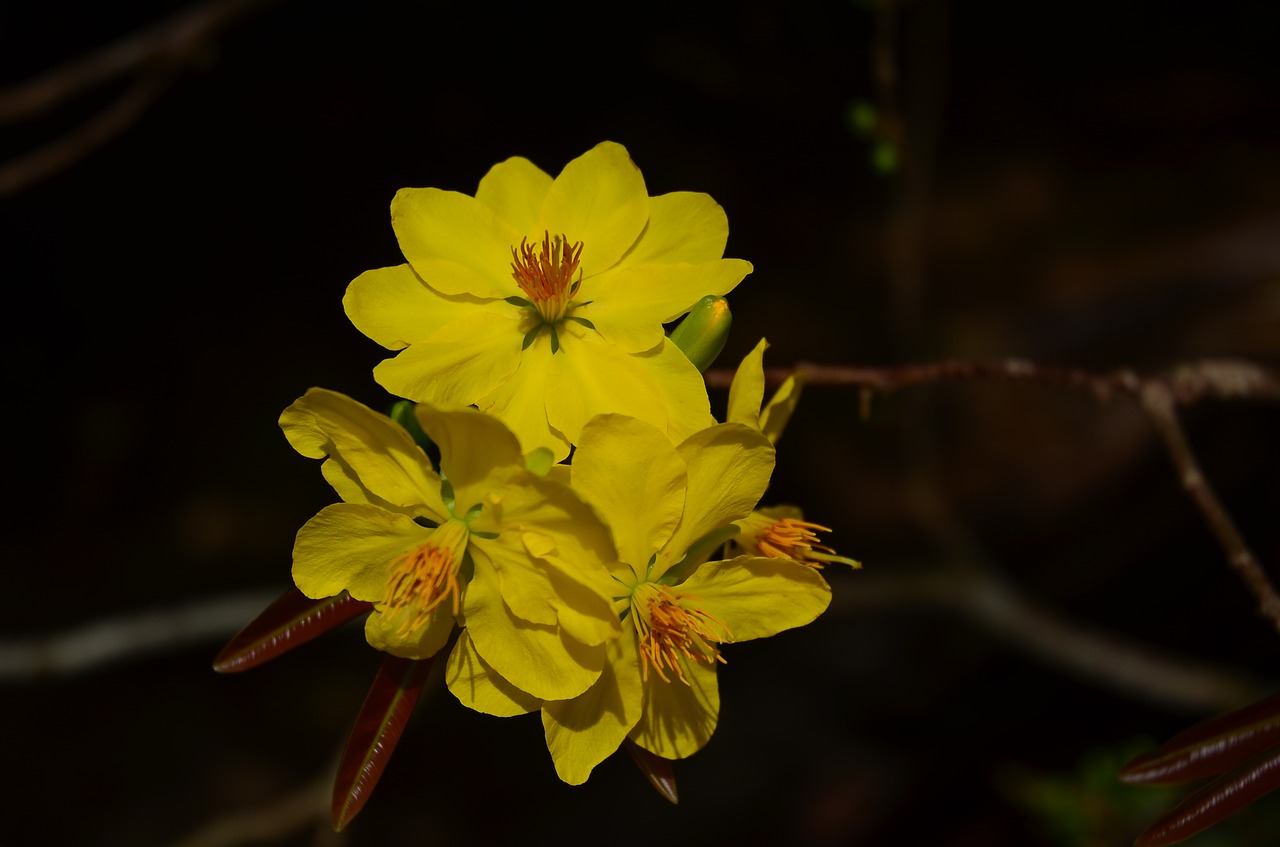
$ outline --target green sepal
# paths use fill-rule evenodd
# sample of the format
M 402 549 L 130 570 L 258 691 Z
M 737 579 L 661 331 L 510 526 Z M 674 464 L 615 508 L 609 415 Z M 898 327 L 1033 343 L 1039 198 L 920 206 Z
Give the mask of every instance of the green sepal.
M 401 399 L 396 401 L 391 407 L 389 416 L 409 433 L 413 439 L 426 453 L 431 454 L 434 444 L 422 427 L 415 413 L 416 404 L 408 400 Z
M 522 346 L 522 351 L 527 350 L 535 340 L 538 334 L 542 329 L 545 324 L 539 323 L 526 333 L 523 339 Z
M 704 371 L 714 362 L 726 343 L 732 320 L 727 300 L 723 297 L 709 295 L 699 300 L 680 323 L 670 332 L 670 339 L 700 371 Z
M 503 299 L 508 303 L 520 307 L 531 309 L 535 308 L 532 302 L 525 298 L 518 296 L 510 296 Z
M 574 316 L 570 316 L 565 319 L 568 320 L 573 321 L 591 330 L 596 330 L 594 323 L 588 319 Z

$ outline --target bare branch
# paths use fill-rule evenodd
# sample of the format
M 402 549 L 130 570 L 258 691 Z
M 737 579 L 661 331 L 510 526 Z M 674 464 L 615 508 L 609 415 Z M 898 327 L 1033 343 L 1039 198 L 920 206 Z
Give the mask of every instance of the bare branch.
M 345 839 L 342 834 L 333 832 L 327 824 L 333 777 L 332 769 L 327 769 L 323 777 L 294 791 L 263 807 L 223 817 L 206 824 L 196 831 L 170 845 L 170 847 L 233 847 L 244 844 L 274 843 L 284 837 L 310 824 L 316 828 L 317 834 L 314 844 L 328 847 L 342 843 Z
M 0 682 L 20 682 L 48 677 L 68 675 L 151 654 L 205 644 L 234 634 L 278 596 L 278 591 L 245 593 L 178 608 L 117 617 L 89 624 L 63 633 L 0 643 Z
M 1268 619 L 1276 629 L 1280 631 L 1280 597 L 1273 582 L 1267 575 L 1202 472 L 1176 414 L 1174 394 L 1166 385 L 1151 381 L 1144 386 L 1141 396 L 1142 405 L 1155 426 L 1178 472 L 1183 486 L 1196 504 L 1227 556 L 1228 562 L 1254 596 L 1258 604 L 1260 614 Z
M 860 573 L 856 589 L 835 593 L 832 610 L 846 614 L 871 608 L 928 605 L 952 610 L 999 637 L 1006 644 L 1093 684 L 1165 706 L 1200 712 L 1225 711 L 1250 701 L 1270 690 L 1263 680 L 1155 650 L 1118 635 L 1063 619 L 1040 606 L 981 568 L 951 568 L 903 576 L 876 576 Z
M 215 0 L 186 10 L 161 23 L 148 28 L 28 81 L 0 92 L 0 124 L 37 116 L 81 94 L 131 72 L 137 75 L 120 96 L 80 126 L 25 155 L 20 156 L 0 167 L 0 198 L 10 196 L 69 167 L 125 130 L 149 107 L 190 54 L 235 19 L 272 0 Z

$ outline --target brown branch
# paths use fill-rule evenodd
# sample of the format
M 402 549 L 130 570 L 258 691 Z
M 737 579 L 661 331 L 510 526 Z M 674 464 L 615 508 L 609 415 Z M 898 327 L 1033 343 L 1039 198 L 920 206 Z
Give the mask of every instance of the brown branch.
M 765 370 L 766 383 L 776 386 L 793 374 L 803 374 L 807 385 L 860 387 L 889 393 L 907 388 L 944 382 L 985 380 L 1027 382 L 1088 391 L 1104 402 L 1117 395 L 1140 396 L 1144 385 L 1153 382 L 1166 385 L 1179 405 L 1190 405 L 1205 399 L 1236 399 L 1280 401 L 1280 376 L 1251 362 L 1239 360 L 1206 360 L 1179 365 L 1170 371 L 1167 378 L 1142 378 L 1128 368 L 1101 374 L 1074 368 L 1042 365 L 1023 359 L 1013 358 L 987 362 L 951 361 L 884 367 L 859 367 L 801 362 L 790 368 L 769 368 Z M 710 387 L 728 388 L 735 372 L 725 369 L 712 369 L 705 374 Z
M 1280 598 L 1275 587 L 1203 474 L 1176 414 L 1174 393 L 1169 387 L 1157 382 L 1149 382 L 1144 386 L 1141 396 L 1142 406 L 1152 421 L 1179 473 L 1182 484 L 1201 512 L 1225 553 L 1230 565 L 1255 597 L 1261 613 L 1280 631 Z
M 955 612 L 986 629 L 1011 646 L 1085 680 L 1128 695 L 1164 705 L 1199 712 L 1224 711 L 1254 700 L 1272 688 L 1258 678 L 1155 650 L 1116 634 L 1064 619 L 1043 608 L 982 568 L 947 569 L 899 576 L 858 575 L 857 585 L 835 593 L 831 609 L 838 613 L 864 612 L 868 609 L 914 605 L 934 606 Z

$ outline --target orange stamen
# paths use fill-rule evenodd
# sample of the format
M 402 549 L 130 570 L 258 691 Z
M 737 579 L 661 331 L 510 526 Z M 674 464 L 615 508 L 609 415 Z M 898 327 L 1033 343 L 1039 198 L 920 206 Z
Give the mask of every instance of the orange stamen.
M 452 613 L 456 616 L 460 608 L 461 586 L 457 575 L 466 541 L 465 528 L 461 536 L 455 531 L 434 533 L 429 540 L 399 557 L 391 564 L 384 603 L 388 614 L 401 618 L 396 633 L 403 638 L 428 624 L 433 613 L 446 599 L 450 600 Z
M 672 591 L 669 587 L 647 582 L 636 589 L 632 597 L 632 611 L 639 636 L 642 678 L 646 681 L 651 667 L 664 682 L 672 682 L 666 671 L 671 671 L 683 683 L 690 684 L 681 667 L 681 659 L 706 663 L 725 662 L 716 644 L 732 640 L 728 628 L 718 619 L 685 601 L 698 601 L 697 597 Z
M 572 277 L 578 271 L 584 242 L 571 243 L 562 235 L 553 237 L 545 232 L 540 251 L 528 244 L 528 238 L 523 238 L 519 249 L 512 247 L 512 276 L 546 323 L 554 324 L 566 316 L 569 301 L 578 288 Z
M 775 558 L 789 558 L 816 568 L 822 568 L 823 564 L 811 555 L 816 552 L 835 555 L 834 549 L 821 543 L 816 532 L 831 532 L 830 528 L 811 522 L 789 518 L 784 518 L 773 521 L 762 531 L 756 541 L 756 547 L 762 555 Z

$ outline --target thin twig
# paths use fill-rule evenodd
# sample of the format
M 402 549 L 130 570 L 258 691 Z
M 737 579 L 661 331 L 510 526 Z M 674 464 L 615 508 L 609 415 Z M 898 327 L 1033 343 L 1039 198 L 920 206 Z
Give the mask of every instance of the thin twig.
M 248 12 L 273 0 L 215 0 L 186 9 L 166 20 L 71 61 L 26 82 L 0 91 L 0 124 L 31 118 L 57 107 L 86 92 L 132 72 L 136 76 L 122 94 L 79 127 L 0 168 L 0 198 L 9 196 L 63 170 L 119 134 L 140 116 L 189 57 L 219 31 Z
M 278 592 L 247 592 L 178 608 L 117 617 L 92 623 L 61 633 L 0 643 L 0 682 L 20 682 L 49 677 L 69 675 L 148 655 L 209 643 L 233 635 L 278 596 Z
M 1224 711 L 1258 698 L 1274 687 L 1255 677 L 1162 652 L 1119 635 L 1062 618 L 1045 609 L 982 568 L 951 568 L 891 577 L 860 573 L 855 590 L 837 592 L 833 600 L 833 611 L 848 613 L 882 607 L 900 608 L 912 605 L 936 606 L 954 611 L 991 632 L 1009 645 L 1087 681 L 1160 705 L 1200 712 Z
M 1280 631 L 1280 598 L 1275 587 L 1203 474 L 1176 414 L 1174 394 L 1161 383 L 1151 382 L 1144 386 L 1141 396 L 1142 405 L 1155 426 L 1178 472 L 1183 486 L 1196 504 L 1225 553 L 1230 565 L 1253 594 L 1259 606 L 1259 612 Z

